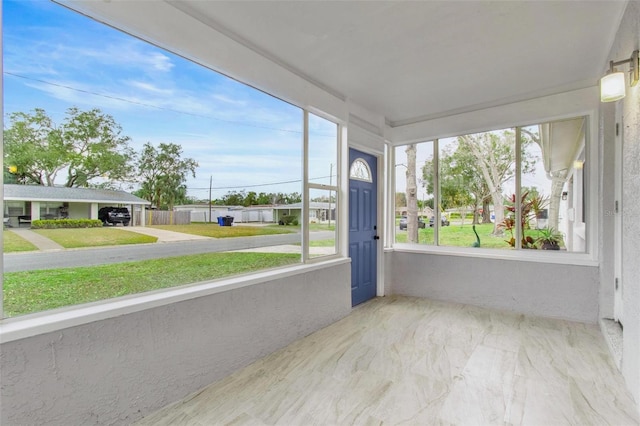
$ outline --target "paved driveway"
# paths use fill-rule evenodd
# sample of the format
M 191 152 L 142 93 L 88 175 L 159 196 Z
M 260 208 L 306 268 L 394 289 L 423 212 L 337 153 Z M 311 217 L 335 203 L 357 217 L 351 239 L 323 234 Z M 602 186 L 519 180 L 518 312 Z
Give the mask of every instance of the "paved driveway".
M 126 227 L 125 230 L 134 232 L 158 238 L 158 243 L 181 241 L 206 240 L 214 239 L 212 237 L 208 237 L 204 236 L 182 233 L 155 228 L 134 226 L 130 227 Z

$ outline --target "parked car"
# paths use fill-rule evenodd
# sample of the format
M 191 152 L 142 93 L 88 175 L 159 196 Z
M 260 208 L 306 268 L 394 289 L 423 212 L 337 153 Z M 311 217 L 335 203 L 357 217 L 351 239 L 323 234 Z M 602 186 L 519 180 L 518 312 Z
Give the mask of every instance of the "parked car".
M 441 216 L 441 226 L 449 226 L 450 224 L 449 220 L 444 216 L 445 215 Z M 432 216 L 429 221 L 429 226 L 432 227 L 433 227 L 435 222 L 435 218 L 436 217 Z
M 124 207 L 104 207 L 99 210 L 98 215 L 98 219 L 102 221 L 104 225 L 115 225 L 118 223 L 122 223 L 124 227 L 129 225 L 131 218 L 131 216 L 128 209 Z
M 406 230 L 407 228 L 407 217 L 402 215 L 399 224 L 399 229 L 402 230 Z M 418 227 L 421 228 L 425 228 L 426 226 L 425 222 L 419 216 L 418 221 Z

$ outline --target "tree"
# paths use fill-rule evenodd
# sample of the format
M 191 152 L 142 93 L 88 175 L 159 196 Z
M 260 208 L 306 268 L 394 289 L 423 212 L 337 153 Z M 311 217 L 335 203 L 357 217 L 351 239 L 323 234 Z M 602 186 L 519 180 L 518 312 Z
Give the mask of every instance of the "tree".
M 243 205 L 244 207 L 255 205 L 257 204 L 257 193 L 253 191 L 249 191 L 246 195 Z
M 258 195 L 257 200 L 257 204 L 262 205 L 266 205 L 271 204 L 271 200 L 272 198 L 269 194 L 262 192 L 261 191 Z
M 147 142 L 143 147 L 138 163 L 138 173 L 141 183 L 141 188 L 138 193 L 157 207 L 162 208 L 172 209 L 175 204 L 186 199 L 186 180 L 189 174 L 195 178 L 198 163 L 194 159 L 188 158 L 182 159 L 182 149 L 179 145 L 171 143 L 160 143 L 158 148 Z
M 408 144 L 405 150 L 407 157 L 406 184 L 407 216 L 407 241 L 410 243 L 418 243 L 418 221 L 417 214 L 418 210 L 417 203 L 417 190 L 416 167 L 416 144 Z
M 218 205 L 229 206 L 240 206 L 244 205 L 245 193 L 244 190 L 239 192 L 235 191 L 230 191 L 218 200 L 214 203 Z
M 18 183 L 51 186 L 55 184 L 59 173 L 67 173 L 63 184 L 68 187 L 88 187 L 103 181 L 111 182 L 126 180 L 131 176 L 134 153 L 128 144 L 130 138 L 121 134 L 122 129 L 111 116 L 103 113 L 98 109 L 82 111 L 74 107 L 67 110 L 66 117 L 60 126 L 56 126 L 43 109 L 36 109 L 31 113 L 18 112 L 10 114 L 9 119 L 10 125 L 4 132 L 5 163 L 15 167 L 14 177 Z
M 503 184 L 513 178 L 515 173 L 515 136 L 512 131 L 506 130 L 501 132 L 491 132 L 462 136 L 458 137 L 458 148 L 471 154 L 476 166 L 489 190 L 489 194 L 494 208 L 495 219 L 493 235 L 503 235 L 503 229 L 500 225 L 504 219 L 504 202 L 502 190 Z M 523 174 L 530 173 L 533 167 L 533 162 L 530 155 L 526 152 L 526 147 L 530 140 L 522 137 L 521 142 L 522 151 L 521 168 Z
M 292 192 L 294 193 L 286 194 L 284 196 L 284 203 L 287 204 L 291 204 L 300 203 L 302 200 L 302 196 L 301 194 L 297 192 Z
M 245 189 L 240 191 L 230 191 L 219 199 L 214 200 L 213 204 L 217 205 L 234 206 L 266 205 L 269 204 L 291 204 L 301 202 L 301 194 L 296 192 L 290 194 L 278 193 L 266 193 L 262 192 L 258 194 L 252 192 L 246 193 Z
M 453 153 L 444 151 L 440 159 L 440 199 L 439 206 L 442 210 L 453 209 L 458 209 L 464 222 L 465 215 L 468 208 L 474 201 L 469 189 L 469 184 L 467 177 L 467 171 L 464 164 L 457 161 L 455 154 L 457 151 Z M 427 193 L 432 194 L 434 193 L 433 161 L 426 161 L 422 170 L 423 184 Z
M 456 190 L 454 199 L 452 193 L 449 197 L 458 202 L 457 205 L 460 210 L 462 221 L 466 216 L 466 206 L 471 206 L 474 213 L 473 218 L 473 223 L 476 224 L 479 222 L 477 217 L 480 205 L 482 205 L 483 215 L 482 223 L 491 223 L 490 216 L 490 192 L 482 174 L 477 166 L 477 160 L 471 152 L 460 147 L 460 144 L 456 144 L 454 150 L 452 146 L 447 153 L 446 152 L 441 161 L 442 165 L 441 172 L 447 184 L 445 193 L 451 193 Z

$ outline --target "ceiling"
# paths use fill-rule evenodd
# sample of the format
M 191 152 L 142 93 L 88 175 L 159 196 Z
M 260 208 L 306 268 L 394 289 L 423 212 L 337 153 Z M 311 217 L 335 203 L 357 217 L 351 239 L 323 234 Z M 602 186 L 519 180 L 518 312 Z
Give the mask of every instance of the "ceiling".
M 353 101 L 383 116 L 393 126 L 595 85 L 606 67 L 608 54 L 626 3 L 619 1 L 374 1 L 182 1 L 170 1 L 172 5 L 341 98 Z

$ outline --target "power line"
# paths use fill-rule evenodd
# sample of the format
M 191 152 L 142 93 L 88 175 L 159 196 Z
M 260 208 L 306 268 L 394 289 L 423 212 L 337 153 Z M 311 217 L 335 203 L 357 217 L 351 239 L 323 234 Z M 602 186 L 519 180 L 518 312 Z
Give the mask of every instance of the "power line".
M 284 181 L 271 183 L 248 185 L 235 186 L 223 187 L 213 187 L 199 188 L 187 187 L 187 190 L 218 190 L 241 189 L 260 187 L 268 186 L 285 184 L 302 182 L 302 179 L 298 179 L 296 180 Z M 317 180 L 329 178 L 329 176 L 323 176 L 319 177 L 311 178 L 308 180 Z
M 149 104 L 115 96 L 91 91 L 48 81 L 25 76 L 7 71 L 3 71 L 4 74 L 23 79 L 79 92 L 82 93 L 106 98 L 136 105 L 185 115 L 214 120 L 225 123 L 248 127 L 292 133 L 300 134 L 304 133 L 301 131 L 288 129 L 276 128 L 248 123 L 222 119 L 217 117 L 183 111 Z M 316 133 L 312 133 L 317 136 L 334 137 L 334 135 Z

